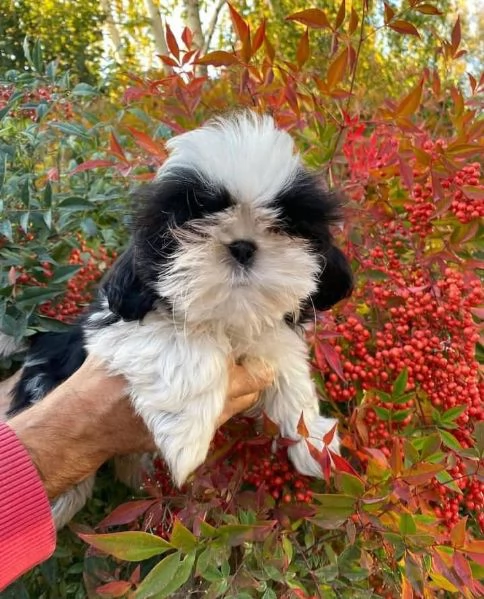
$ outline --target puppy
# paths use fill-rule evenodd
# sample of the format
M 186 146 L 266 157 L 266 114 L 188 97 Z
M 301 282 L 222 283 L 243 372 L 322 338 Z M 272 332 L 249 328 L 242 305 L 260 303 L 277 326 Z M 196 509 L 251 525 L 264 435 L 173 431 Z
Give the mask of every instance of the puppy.
M 90 352 L 103 360 L 111 372 L 125 375 L 132 403 L 149 428 L 176 484 L 180 486 L 205 459 L 227 394 L 227 358 L 232 355 L 249 367 L 258 359 L 272 366 L 276 381 L 263 395 L 263 410 L 279 427 L 283 436 L 300 441 L 289 448 L 289 456 L 299 473 L 319 477 L 322 473 L 296 429 L 302 413 L 314 446 L 323 447 L 322 437 L 336 422 L 320 416 L 318 398 L 311 379 L 306 346 L 298 325 L 315 318 L 315 310 L 327 310 L 352 291 L 352 274 L 346 258 L 333 242 L 330 227 L 341 219 L 337 197 L 323 188 L 316 176 L 306 170 L 289 134 L 277 129 L 271 117 L 246 112 L 227 118 L 217 118 L 200 128 L 169 140 L 169 156 L 154 181 L 135 193 L 135 215 L 130 245 L 101 283 L 97 300 L 71 332 L 37 335 L 33 340 L 10 409 L 11 415 L 34 403 L 72 374 Z M 79 510 L 92 490 L 91 478 L 58 500 L 53 509 L 59 527 Z M 335 434 L 330 449 L 339 451 L 339 441 Z

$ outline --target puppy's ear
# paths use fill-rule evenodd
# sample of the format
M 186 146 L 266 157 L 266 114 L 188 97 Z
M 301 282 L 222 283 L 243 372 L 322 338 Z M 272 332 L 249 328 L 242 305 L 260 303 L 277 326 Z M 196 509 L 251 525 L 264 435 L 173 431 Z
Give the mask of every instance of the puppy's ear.
M 354 284 L 353 277 L 350 265 L 344 253 L 336 247 L 332 245 L 328 251 L 321 255 L 321 269 L 318 276 L 318 286 L 316 292 L 312 294 L 308 302 L 307 309 L 315 309 L 321 311 L 328 310 L 338 302 L 351 294 Z
M 101 288 L 107 298 L 110 310 L 124 320 L 128 321 L 139 320 L 143 318 L 148 312 L 152 310 L 157 299 L 158 299 L 154 292 L 142 282 L 136 271 L 135 262 L 135 252 L 133 246 L 130 246 L 117 260 L 102 283 Z

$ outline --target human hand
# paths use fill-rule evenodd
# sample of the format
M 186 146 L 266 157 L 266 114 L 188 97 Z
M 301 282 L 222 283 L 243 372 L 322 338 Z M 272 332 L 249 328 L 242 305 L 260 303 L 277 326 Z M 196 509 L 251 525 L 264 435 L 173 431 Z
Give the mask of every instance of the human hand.
M 135 414 L 126 396 L 126 380 L 120 375 L 109 375 L 101 361 L 90 355 L 77 372 L 41 401 L 13 418 L 8 423 L 25 446 L 38 470 L 50 499 L 55 497 L 95 472 L 103 462 L 116 455 L 145 452 L 154 452 L 156 448 L 152 438 L 141 418 Z M 219 426 L 235 414 L 249 408 L 257 401 L 260 391 L 272 382 L 272 376 L 269 370 L 261 365 L 259 369 L 251 368 L 250 374 L 244 367 L 229 363 L 229 386 L 224 410 L 218 422 Z

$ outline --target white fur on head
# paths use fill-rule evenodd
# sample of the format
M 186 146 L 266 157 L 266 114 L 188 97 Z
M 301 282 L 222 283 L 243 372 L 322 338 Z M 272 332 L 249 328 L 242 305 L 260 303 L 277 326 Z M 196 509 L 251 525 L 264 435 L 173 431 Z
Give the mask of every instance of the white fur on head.
M 181 169 L 193 170 L 211 184 L 223 186 L 240 202 L 249 203 L 253 206 L 262 206 L 273 200 L 279 192 L 289 185 L 301 167 L 301 160 L 295 149 L 293 140 L 287 132 L 277 129 L 272 118 L 266 115 L 261 116 L 247 110 L 229 118 L 218 117 L 199 128 L 171 139 L 166 143 L 171 154 L 159 171 L 158 178 L 170 177 Z

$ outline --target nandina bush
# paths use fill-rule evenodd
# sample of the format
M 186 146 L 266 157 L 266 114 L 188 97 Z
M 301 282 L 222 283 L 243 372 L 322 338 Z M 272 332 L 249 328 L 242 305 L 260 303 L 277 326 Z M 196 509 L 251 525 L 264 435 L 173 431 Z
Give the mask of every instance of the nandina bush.
M 161 58 L 172 72 L 153 80 L 133 76 L 120 113 L 109 121 L 106 101 L 84 86 L 62 121 L 56 112 L 25 113 L 25 107 L 11 105 L 3 119 L 29 140 L 38 135 L 55 150 L 63 144 L 60 168 L 26 150 L 29 160 L 18 178 L 11 170 L 7 181 L 12 187 L 9 226 L 4 225 L 4 331 L 14 320 L 26 324 L 20 336 L 72 317 L 89 298 L 83 287 L 101 274 L 124 239 L 119 218 L 129 186 L 150 176 L 165 157 L 163 139 L 198 125 L 215 112 L 242 105 L 272 113 L 280 125 L 292 132 L 308 164 L 325 169 L 327 179 L 345 194 L 347 218 L 340 240 L 353 263 L 357 284 L 353 297 L 326 314 L 318 314 L 308 332 L 308 344 L 323 411 L 339 418 L 343 447 L 342 457 L 309 447 L 321 465 L 322 481 L 299 476 L 286 458 L 288 443 L 266 417 L 261 424 L 243 418 L 229 423 L 216 435 L 209 458 L 183 490 L 174 489 L 160 459 L 144 480 L 145 497 L 119 506 L 94 527 L 77 528 L 78 535 L 91 546 L 86 555 L 84 581 L 91 596 L 163 597 L 196 593 L 228 597 L 481 597 L 484 484 L 481 470 L 484 445 L 480 332 L 483 313 L 478 243 L 484 206 L 481 166 L 483 127 L 477 111 L 484 84 L 471 74 L 462 86 L 441 76 L 462 59 L 459 19 L 447 39 L 437 41 L 441 62 L 421 69 L 399 98 L 384 98 L 378 108 L 364 106 L 364 83 L 358 80 L 358 60 L 372 27 L 364 8 L 347 10 L 344 0 L 333 24 L 320 9 L 309 9 L 289 16 L 290 21 L 305 25 L 293 63 L 286 61 L 266 39 L 266 22 L 253 28 L 231 9 L 237 43 L 234 52 L 217 51 L 200 58 L 186 29 L 178 42 L 167 29 L 170 55 Z M 331 36 L 333 51 L 326 70 L 307 66 L 316 27 Z M 415 35 L 414 27 L 387 6 L 383 19 L 385 26 L 404 35 Z M 198 75 L 198 64 L 212 65 L 213 79 Z M 433 15 L 430 5 L 412 1 L 409 8 Z M 46 259 L 43 252 L 59 243 L 66 249 Z M 16 204 L 24 187 L 30 189 L 29 204 Z M 22 151 L 8 165 L 22 164 Z M 302 418 L 298 433 L 308 436 Z M 36 89 L 38 75 L 26 83 Z M 99 551 L 111 555 L 100 563 Z M 66 137 L 61 142 L 55 133 L 60 129 Z M 83 236 L 75 235 L 81 221 Z

